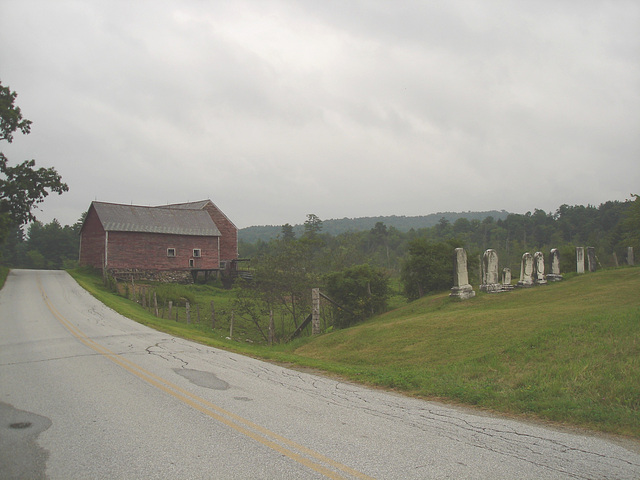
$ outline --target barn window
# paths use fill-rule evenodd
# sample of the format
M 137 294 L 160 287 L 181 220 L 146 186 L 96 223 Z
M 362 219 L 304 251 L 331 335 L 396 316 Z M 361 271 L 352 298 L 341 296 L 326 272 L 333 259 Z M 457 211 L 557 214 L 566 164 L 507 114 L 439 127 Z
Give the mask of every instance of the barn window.
M 201 249 L 193 249 L 193 257 L 201 257 Z
M 226 261 L 220 261 L 220 270 L 225 270 L 226 268 Z
M 167 248 L 167 257 L 175 257 L 176 255 L 176 249 L 174 248 Z
M 195 260 L 193 259 L 189 259 L 189 267 L 192 268 L 195 266 Z

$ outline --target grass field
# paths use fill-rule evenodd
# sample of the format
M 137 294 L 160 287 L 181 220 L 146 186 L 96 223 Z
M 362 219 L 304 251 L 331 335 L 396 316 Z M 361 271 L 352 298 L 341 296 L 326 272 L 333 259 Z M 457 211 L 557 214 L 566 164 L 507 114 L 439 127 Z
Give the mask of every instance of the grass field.
M 249 355 L 322 369 L 363 383 L 392 389 L 416 396 L 474 406 L 493 411 L 546 420 L 640 438 L 640 268 L 620 268 L 577 276 L 545 286 L 498 294 L 478 294 L 475 298 L 462 302 L 450 299 L 447 292 L 430 296 L 408 304 L 354 327 L 271 347 L 227 341 L 224 330 L 213 330 L 207 325 L 191 325 L 155 318 L 136 304 L 105 291 L 94 277 L 73 273 L 79 282 L 100 299 L 126 316 L 164 331 L 208 344 L 238 351 Z M 230 294 L 221 290 L 216 295 Z

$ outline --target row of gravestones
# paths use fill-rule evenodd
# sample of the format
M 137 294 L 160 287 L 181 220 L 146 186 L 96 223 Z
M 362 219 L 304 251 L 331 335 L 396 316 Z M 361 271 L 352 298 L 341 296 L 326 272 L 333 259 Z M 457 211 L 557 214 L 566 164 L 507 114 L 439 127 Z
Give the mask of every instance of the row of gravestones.
M 517 283 L 517 287 L 530 287 L 536 285 L 543 285 L 550 281 L 559 281 L 563 278 L 560 272 L 560 264 L 559 253 L 557 249 L 551 249 L 551 272 L 545 276 L 545 267 L 544 256 L 542 252 L 537 252 L 533 255 L 528 252 L 523 255 L 521 263 L 520 279 Z M 511 281 L 511 268 L 503 268 L 501 282 L 498 271 L 498 256 L 496 251 L 490 248 L 484 252 L 482 263 L 482 283 L 479 290 L 489 293 L 495 293 L 513 290 L 514 286 Z M 456 248 L 454 255 L 454 285 L 451 290 L 450 297 L 465 299 L 475 297 L 475 292 L 468 281 L 467 256 L 464 248 Z M 585 262 L 584 247 L 576 247 L 577 273 L 585 273 Z M 588 270 L 592 272 L 596 270 L 596 259 L 594 247 L 587 247 Z M 633 247 L 628 247 L 627 259 L 628 265 L 634 265 Z

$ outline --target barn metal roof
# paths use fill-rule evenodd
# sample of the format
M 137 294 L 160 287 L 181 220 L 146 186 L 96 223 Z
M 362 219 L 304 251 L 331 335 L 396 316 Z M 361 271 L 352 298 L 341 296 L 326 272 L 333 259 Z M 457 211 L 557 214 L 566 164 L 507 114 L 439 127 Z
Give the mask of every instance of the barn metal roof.
M 129 205 L 113 204 L 93 201 L 93 205 L 105 231 L 116 231 L 158 233 L 195 236 L 221 236 L 220 232 L 208 213 L 203 210 L 197 210 L 189 208 L 152 207 Z
M 157 207 L 155 208 L 164 208 L 181 209 L 185 209 L 202 210 L 210 200 L 202 200 L 202 201 L 182 203 L 176 204 L 170 204 L 165 206 Z

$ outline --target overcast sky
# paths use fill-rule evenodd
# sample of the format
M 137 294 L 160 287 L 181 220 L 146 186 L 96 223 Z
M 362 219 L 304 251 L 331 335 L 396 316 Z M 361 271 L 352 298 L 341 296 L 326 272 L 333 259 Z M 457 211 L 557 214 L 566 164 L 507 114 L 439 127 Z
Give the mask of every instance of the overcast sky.
M 12 164 L 33 157 L 39 166 L 54 166 L 71 188 L 68 194 L 49 196 L 37 214 L 39 220 L 73 224 L 93 200 L 150 206 L 211 198 L 239 227 L 303 223 L 310 212 L 323 219 L 386 215 L 419 215 L 447 211 L 506 210 L 522 214 L 537 208 L 553 212 L 562 204 L 598 205 L 606 200 L 623 200 L 640 191 L 640 2 L 635 0 L 437 1 L 258 0 L 208 1 L 63 1 L 1 0 L 0 5 L 0 80 L 18 93 L 17 103 L 33 124 L 31 134 L 0 146 Z

